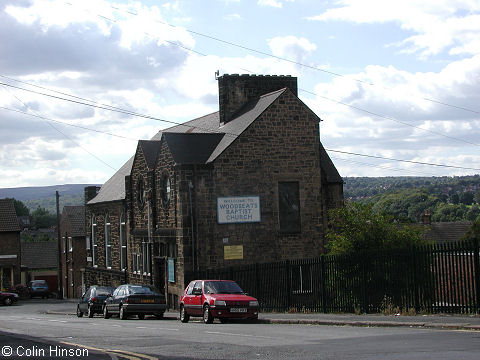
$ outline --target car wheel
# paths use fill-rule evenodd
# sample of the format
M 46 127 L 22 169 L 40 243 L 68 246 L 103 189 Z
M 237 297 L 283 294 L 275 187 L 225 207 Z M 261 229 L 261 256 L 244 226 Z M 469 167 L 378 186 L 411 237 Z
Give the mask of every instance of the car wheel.
M 207 305 L 205 305 L 203 311 L 203 317 L 204 323 L 209 324 L 213 323 L 214 318 L 213 317 L 210 311 L 210 307 Z
M 9 306 L 13 304 L 13 301 L 11 297 L 8 297 L 4 299 L 4 304 L 7 306 Z
M 181 306 L 180 315 L 180 319 L 182 323 L 187 323 L 189 320 L 190 316 L 189 313 L 188 315 L 184 306 Z
M 120 306 L 119 315 L 120 319 L 123 320 L 127 319 L 127 312 L 125 311 L 123 306 Z
M 87 316 L 90 318 L 93 318 L 94 314 L 93 310 L 92 310 L 91 306 L 88 306 L 87 312 Z
M 158 313 L 156 314 L 155 315 L 156 319 L 157 319 L 159 320 L 164 318 L 164 313 Z
M 78 304 L 77 307 L 76 314 L 78 318 L 83 317 L 83 313 L 80 309 Z
M 109 313 L 106 304 L 103 308 L 103 317 L 106 319 L 110 318 L 111 314 Z

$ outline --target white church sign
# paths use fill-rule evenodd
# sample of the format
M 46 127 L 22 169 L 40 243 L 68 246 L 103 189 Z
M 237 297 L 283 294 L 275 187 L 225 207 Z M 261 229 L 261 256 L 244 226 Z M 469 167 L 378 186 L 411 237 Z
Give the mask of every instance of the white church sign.
M 261 221 L 260 214 L 260 200 L 259 196 L 247 196 L 243 197 L 221 197 L 217 198 L 217 218 L 219 224 L 240 223 L 246 223 L 259 222 Z

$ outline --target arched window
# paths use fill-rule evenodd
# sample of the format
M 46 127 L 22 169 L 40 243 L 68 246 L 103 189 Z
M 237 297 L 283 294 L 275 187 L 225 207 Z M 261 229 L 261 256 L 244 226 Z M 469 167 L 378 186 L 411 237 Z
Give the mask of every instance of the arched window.
M 92 266 L 96 267 L 97 265 L 96 261 L 97 241 L 97 237 L 96 233 L 97 229 L 97 224 L 95 215 L 92 215 L 91 232 L 92 232 L 91 236 L 92 242 Z
M 172 188 L 171 187 L 171 183 L 169 175 L 166 171 L 162 176 L 161 181 L 161 199 L 164 207 L 168 207 L 171 197 L 171 192 Z
M 136 191 L 137 191 L 136 195 L 138 206 L 139 208 L 143 208 L 145 201 L 145 195 L 146 197 L 145 188 L 145 183 L 143 177 L 139 177 L 137 184 Z
M 120 222 L 120 246 L 121 262 L 120 264 L 121 270 L 126 270 L 127 266 L 127 245 L 126 224 L 126 218 L 124 210 L 121 215 Z
M 106 268 L 111 268 L 111 226 L 110 219 L 108 213 L 105 216 L 105 264 Z

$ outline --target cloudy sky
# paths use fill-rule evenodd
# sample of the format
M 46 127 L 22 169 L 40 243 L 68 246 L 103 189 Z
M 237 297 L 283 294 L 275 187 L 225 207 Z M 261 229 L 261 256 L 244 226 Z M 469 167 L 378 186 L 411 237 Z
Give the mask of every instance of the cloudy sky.
M 138 139 L 150 139 L 159 129 L 219 110 L 215 72 L 290 75 L 298 77 L 299 97 L 323 119 L 320 137 L 342 176 L 448 176 L 480 173 L 480 4 L 477 0 L 350 0 L 330 1 L 308 0 L 181 0 L 177 1 L 33 0 L 0 0 L 0 187 L 34 186 L 77 183 L 104 183 L 134 152 Z

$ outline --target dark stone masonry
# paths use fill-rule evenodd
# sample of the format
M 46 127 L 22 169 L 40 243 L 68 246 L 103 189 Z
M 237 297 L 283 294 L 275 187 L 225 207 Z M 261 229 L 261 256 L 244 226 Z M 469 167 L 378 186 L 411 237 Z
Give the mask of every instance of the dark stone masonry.
M 319 133 L 319 118 L 297 97 L 297 78 L 288 76 L 222 75 L 219 79 L 219 111 L 164 130 L 149 140 L 139 141 L 135 155 L 100 189 L 97 195 L 86 203 L 86 228 L 91 250 L 91 259 L 84 271 L 84 286 L 99 284 L 117 285 L 122 282 L 153 284 L 168 295 L 170 308 L 175 308 L 187 280 L 184 274 L 196 270 L 319 256 L 324 250 L 324 234 L 327 223 L 327 210 L 343 204 L 343 181 L 320 142 Z

